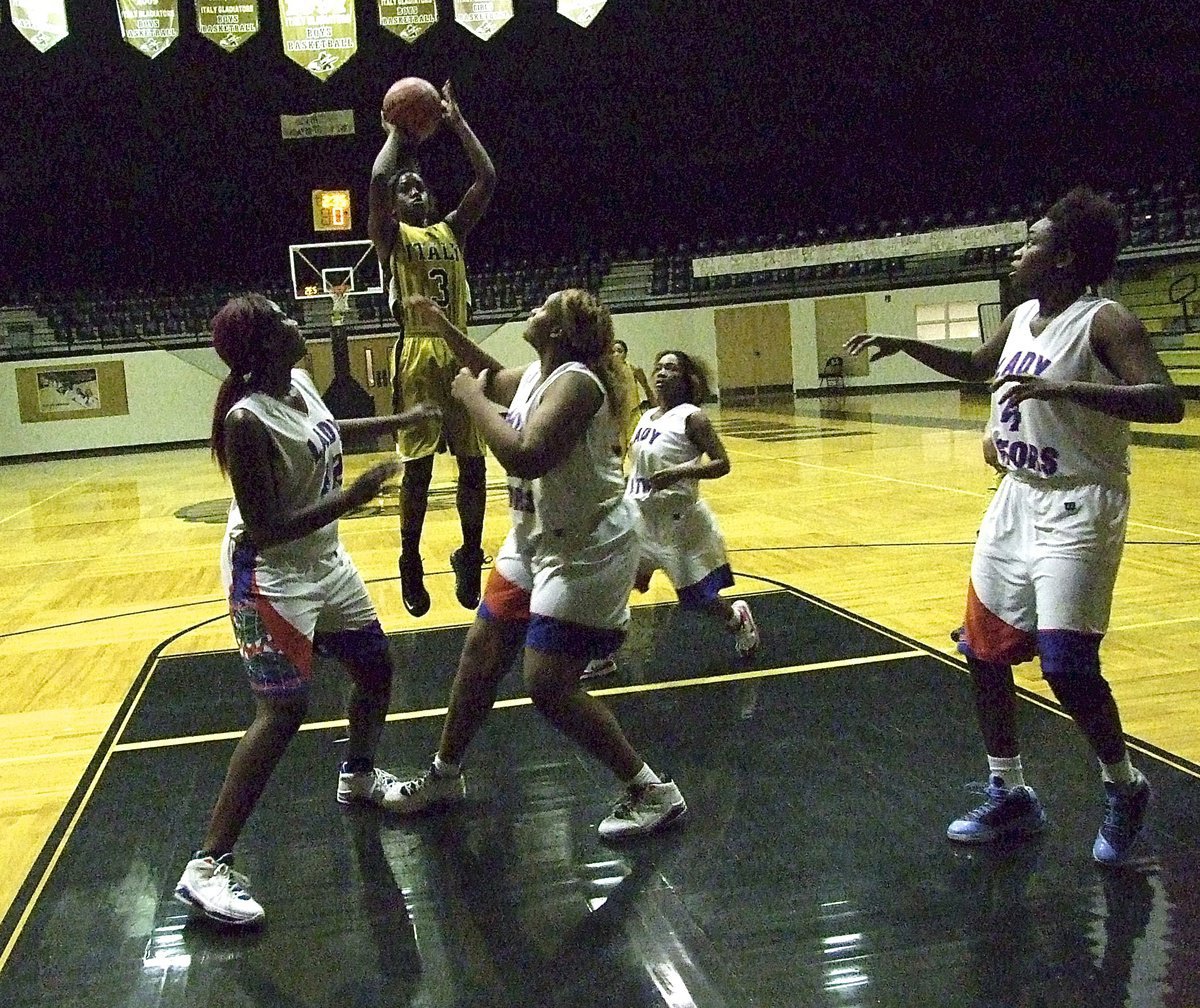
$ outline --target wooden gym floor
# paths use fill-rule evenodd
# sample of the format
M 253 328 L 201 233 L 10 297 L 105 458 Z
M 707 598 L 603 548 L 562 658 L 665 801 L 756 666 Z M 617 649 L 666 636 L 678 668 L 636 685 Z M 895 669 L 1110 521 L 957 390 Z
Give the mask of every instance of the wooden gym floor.
M 975 801 L 961 786 L 984 775 L 963 673 L 947 634 L 959 622 L 974 531 L 994 484 L 978 453 L 985 403 L 936 390 L 714 411 L 734 463 L 733 476 L 704 485 L 765 638 L 761 654 L 743 668 L 720 633 L 677 610 L 661 580 L 640 598 L 619 675 L 601 684 L 637 746 L 681 783 L 692 809 L 681 829 L 639 845 L 609 850 L 593 833 L 613 790 L 603 773 L 545 727 L 518 694 L 494 713 L 471 755 L 465 809 L 416 823 L 339 811 L 332 799 L 344 684 L 330 669 L 238 852 L 269 917 L 264 930 L 241 936 L 194 924 L 168 894 L 202 828 L 231 747 L 250 715 L 218 588 L 215 559 L 229 491 L 201 448 L 0 465 L 0 526 L 8 545 L 0 564 L 0 839 L 0 1002 L 8 1006 L 291 1005 L 1152 1005 L 1193 1008 L 1200 1003 L 1197 826 L 1200 821 L 1200 663 L 1197 632 L 1200 410 L 1174 428 L 1137 428 L 1129 538 L 1103 656 L 1141 765 L 1157 788 L 1152 824 L 1135 865 L 1115 873 L 1092 865 L 1089 847 L 1101 814 L 1095 769 L 1032 666 L 1019 669 L 1028 776 L 1047 804 L 1052 827 L 1040 843 L 997 852 L 962 850 L 943 841 L 945 822 Z M 343 538 L 371 586 L 400 667 L 379 762 L 406 773 L 427 761 L 468 615 L 454 601 L 446 557 L 458 542 L 448 464 L 439 463 L 424 549 L 434 609 L 419 622 L 403 613 L 395 580 L 396 508 L 388 501 L 342 523 Z M 497 547 L 507 518 L 498 492 L 490 499 L 485 546 Z M 351 456 L 350 476 L 370 461 Z

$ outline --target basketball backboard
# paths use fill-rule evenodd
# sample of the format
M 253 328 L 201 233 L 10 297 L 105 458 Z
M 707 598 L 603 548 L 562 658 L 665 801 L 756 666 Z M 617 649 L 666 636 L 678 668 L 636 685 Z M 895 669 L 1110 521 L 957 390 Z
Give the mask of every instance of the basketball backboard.
M 314 299 L 328 299 L 335 287 L 345 287 L 350 297 L 383 293 L 382 273 L 371 242 L 366 240 L 300 244 L 289 245 L 289 266 L 294 296 L 297 300 Z

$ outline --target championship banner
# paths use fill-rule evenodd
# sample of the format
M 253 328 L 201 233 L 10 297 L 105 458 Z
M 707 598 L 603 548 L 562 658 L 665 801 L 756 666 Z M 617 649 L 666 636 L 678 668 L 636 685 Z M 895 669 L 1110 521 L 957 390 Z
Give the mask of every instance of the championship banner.
M 566 17 L 582 27 L 588 27 L 603 7 L 607 0 L 557 0 L 557 12 Z
M 455 19 L 462 26 L 483 41 L 487 41 L 513 17 L 513 7 L 512 0 L 454 0 Z
M 260 26 L 258 0 L 241 0 L 235 3 L 228 0 L 196 0 L 197 27 L 200 34 L 230 53 L 258 32 Z
M 282 139 L 304 139 L 325 136 L 353 135 L 355 131 L 354 116 L 353 110 L 334 110 L 298 115 L 280 114 Z
M 1025 243 L 1029 226 L 1023 221 L 1009 222 L 899 235 L 885 238 L 869 239 L 697 258 L 692 260 L 693 275 L 711 277 L 771 270 L 937 254 Z
M 438 22 L 437 0 L 378 0 L 379 23 L 408 44 L 413 43 L 431 27 Z
M 69 35 L 65 7 L 65 0 L 10 0 L 10 12 L 13 24 L 29 43 L 43 53 Z
M 357 53 L 357 39 L 354 0 L 279 0 L 282 39 L 285 55 L 323 82 Z
M 151 59 L 163 52 L 179 36 L 177 0 L 117 0 L 117 6 L 123 39 L 134 48 Z

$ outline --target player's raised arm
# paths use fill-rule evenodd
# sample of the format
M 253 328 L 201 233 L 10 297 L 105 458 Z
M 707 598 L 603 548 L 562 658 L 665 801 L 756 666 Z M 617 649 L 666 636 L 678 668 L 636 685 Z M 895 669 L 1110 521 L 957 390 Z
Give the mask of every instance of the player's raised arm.
M 392 184 L 399 171 L 414 169 L 416 164 L 413 143 L 402 130 L 381 119 L 386 138 L 372 165 L 368 197 L 368 235 L 374 246 L 377 257 L 386 270 L 390 270 L 389 262 L 396 235 L 396 221 L 394 215 L 394 196 Z
M 436 328 L 438 332 L 447 342 L 456 358 L 475 376 L 484 371 L 488 371 L 487 395 L 492 401 L 507 406 L 511 401 L 523 372 L 521 368 L 506 368 L 451 323 L 437 304 L 427 297 L 416 295 L 405 299 L 404 306 L 425 323 Z
M 457 102 L 451 82 L 447 81 L 443 88 L 443 120 L 446 126 L 458 136 L 469 159 L 475 176 L 471 185 L 464 194 L 457 207 L 447 215 L 446 219 L 460 242 L 470 233 L 488 207 L 495 189 L 496 175 L 493 163 L 489 155 L 463 116 Z
M 856 355 L 866 350 L 871 351 L 870 361 L 876 361 L 901 352 L 946 376 L 961 381 L 980 381 L 993 377 L 1011 325 L 1011 312 L 995 333 L 981 346 L 973 350 L 954 349 L 921 340 L 878 333 L 863 332 L 855 335 L 843 345 L 848 354 Z

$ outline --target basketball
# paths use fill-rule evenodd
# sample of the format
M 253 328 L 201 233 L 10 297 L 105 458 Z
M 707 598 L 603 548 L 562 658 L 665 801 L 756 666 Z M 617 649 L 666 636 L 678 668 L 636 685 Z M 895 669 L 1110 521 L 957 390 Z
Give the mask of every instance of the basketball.
M 434 86 L 423 78 L 407 77 L 397 81 L 389 88 L 384 97 L 382 107 L 383 118 L 392 125 L 405 131 L 410 137 L 418 142 L 426 141 L 436 130 L 441 122 L 442 114 L 441 96 Z

